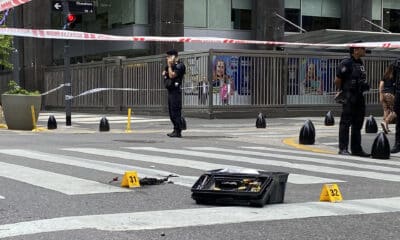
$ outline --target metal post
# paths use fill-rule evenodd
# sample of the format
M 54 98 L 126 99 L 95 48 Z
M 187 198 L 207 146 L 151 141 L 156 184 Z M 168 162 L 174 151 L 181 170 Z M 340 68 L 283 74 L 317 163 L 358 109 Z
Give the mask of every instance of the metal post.
M 12 55 L 13 69 L 13 78 L 15 82 L 19 85 L 20 85 L 20 70 L 19 51 L 19 38 L 16 36 L 14 36 L 13 39 L 13 51 Z M 13 10 L 12 8 L 13 14 L 13 27 L 17 28 L 19 24 L 18 25 L 17 19 L 17 15 L 16 8 L 14 8 Z
M 64 74 L 65 104 L 66 118 L 66 126 L 71 126 L 71 106 L 72 100 L 70 97 L 72 96 L 71 77 L 70 61 L 69 50 L 69 40 L 65 40 L 64 43 L 64 65 L 65 69 Z M 68 29 L 67 15 L 69 14 L 69 7 L 68 0 L 63 0 L 62 3 L 63 7 L 64 25 L 64 30 Z

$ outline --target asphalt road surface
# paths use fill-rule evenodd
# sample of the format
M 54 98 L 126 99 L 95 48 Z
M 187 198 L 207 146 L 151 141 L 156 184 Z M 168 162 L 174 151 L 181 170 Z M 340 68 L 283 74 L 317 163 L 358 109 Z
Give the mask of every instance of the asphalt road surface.
M 267 119 L 267 129 L 255 129 L 255 119 L 228 119 L 212 120 L 187 118 L 188 129 L 183 132 L 183 138 L 170 138 L 165 135 L 172 130 L 167 117 L 134 116 L 131 120 L 131 131 L 127 132 L 127 116 L 107 115 L 111 130 L 107 132 L 99 132 L 99 123 L 102 115 L 73 113 L 71 127 L 66 127 L 63 113 L 41 113 L 37 132 L 0 129 L 0 239 L 204 239 L 400 239 L 400 154 L 394 154 L 387 160 L 337 155 L 337 141 L 338 125 L 324 126 L 324 118 L 283 118 Z M 197 204 L 191 197 L 191 187 L 205 171 L 220 168 L 246 168 L 289 173 L 283 204 L 268 204 L 263 207 L 207 205 Z M 170 178 L 170 183 L 132 188 L 119 187 L 125 171 L 137 171 L 139 178 L 150 177 L 161 178 L 173 173 L 179 177 Z M 313 120 L 316 131 L 316 144 L 306 146 L 298 144 L 299 130 L 307 119 Z M 318 201 L 323 185 L 337 183 L 344 201 L 334 203 Z M 363 147 L 368 153 L 377 134 L 366 134 L 363 129 Z M 55 114 L 59 128 L 51 131 L 43 129 L 50 114 Z M 394 135 L 392 131 L 386 136 L 393 145 Z

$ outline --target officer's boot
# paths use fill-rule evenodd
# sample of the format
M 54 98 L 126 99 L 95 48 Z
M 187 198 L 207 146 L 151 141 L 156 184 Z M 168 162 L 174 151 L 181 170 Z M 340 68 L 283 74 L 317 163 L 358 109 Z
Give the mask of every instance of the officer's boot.
M 400 143 L 395 143 L 392 149 L 391 148 L 391 153 L 396 153 L 400 152 Z
M 175 130 L 170 134 L 166 134 L 170 137 L 174 137 L 181 138 L 182 137 L 181 134 L 181 130 Z
M 175 137 L 173 136 L 176 135 L 176 133 L 175 128 L 172 132 L 167 134 L 167 136 L 171 137 Z

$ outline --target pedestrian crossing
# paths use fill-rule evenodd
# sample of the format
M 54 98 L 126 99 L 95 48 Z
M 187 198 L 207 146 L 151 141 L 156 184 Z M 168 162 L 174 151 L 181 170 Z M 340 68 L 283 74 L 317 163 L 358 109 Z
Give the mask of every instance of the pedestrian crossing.
M 36 150 L 20 149 L 0 149 L 0 159 L 4 156 L 12 157 L 13 163 L 0 160 L 0 176 L 6 178 L 34 186 L 68 195 L 101 194 L 107 194 L 121 192 L 127 192 L 131 190 L 92 179 L 86 179 L 81 176 L 72 176 L 62 173 L 52 172 L 48 169 L 40 169 L 41 163 L 57 166 L 69 166 L 76 167 L 95 174 L 99 172 L 108 174 L 122 176 L 124 172 L 134 170 L 138 172 L 139 177 L 164 177 L 171 174 L 179 176 L 171 180 L 177 185 L 185 187 L 191 187 L 202 173 L 209 170 L 225 168 L 239 169 L 244 168 L 251 168 L 264 170 L 279 169 L 290 173 L 288 183 L 301 185 L 345 182 L 353 178 L 358 178 L 383 181 L 400 182 L 400 162 L 395 160 L 383 160 L 307 152 L 303 151 L 279 148 L 242 146 L 232 147 L 211 147 L 189 146 L 176 149 L 161 147 L 122 147 L 114 149 L 80 147 L 55 149 L 56 153 Z M 29 159 L 30 166 L 24 165 L 24 161 Z M 0 199 L 8 196 L 0 196 Z

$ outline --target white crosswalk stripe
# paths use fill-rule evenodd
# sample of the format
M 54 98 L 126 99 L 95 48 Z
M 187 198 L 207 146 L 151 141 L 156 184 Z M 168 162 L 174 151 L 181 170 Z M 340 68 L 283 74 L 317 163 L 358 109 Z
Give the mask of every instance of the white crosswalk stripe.
M 103 184 L 98 182 L 55 173 L 50 172 L 22 166 L 0 162 L 0 176 L 22 182 L 25 182 L 35 186 L 41 187 L 54 190 L 68 195 L 90 194 L 99 193 L 124 192 L 128 190 L 116 187 L 109 185 Z
M 249 167 L 254 168 L 252 164 L 261 165 L 260 170 L 269 166 L 277 166 L 291 169 L 288 182 L 294 184 L 316 184 L 321 183 L 344 182 L 340 179 L 301 174 L 297 174 L 295 170 L 302 170 L 323 175 L 327 174 L 340 176 L 357 177 L 388 181 L 400 182 L 400 174 L 390 174 L 400 172 L 400 163 L 396 161 L 385 161 L 353 157 L 345 157 L 343 162 L 342 156 L 307 152 L 295 150 L 263 147 L 248 147 L 244 146 L 237 148 L 193 147 L 187 147 L 192 150 L 145 147 L 125 147 L 127 151 L 95 148 L 71 148 L 59 149 L 66 152 L 57 154 L 23 149 L 0 149 L 0 154 L 18 157 L 13 164 L 0 162 L 0 176 L 55 191 L 70 195 L 100 193 L 123 192 L 128 190 L 125 189 L 90 180 L 18 165 L 18 160 L 28 159 L 56 164 L 60 164 L 84 168 L 90 171 L 101 171 L 121 175 L 126 171 L 133 170 L 137 171 L 140 177 L 164 177 L 171 174 L 180 176 L 171 180 L 176 184 L 190 188 L 201 174 L 188 176 L 179 172 L 185 172 L 184 168 L 188 168 L 205 171 L 223 168 L 242 168 Z M 105 161 L 90 159 L 90 157 L 84 157 L 68 156 L 75 152 L 98 156 L 111 157 L 117 159 L 130 160 L 125 164 L 121 164 Z M 154 167 L 145 167 L 137 166 L 136 162 L 149 162 L 161 165 L 179 167 L 173 172 L 159 170 Z M 222 160 L 224 162 L 206 161 L 200 161 L 199 158 Z M 307 162 L 317 163 L 320 165 L 312 165 Z M 171 155 L 162 156 L 163 152 Z M 183 158 L 175 156 L 183 154 Z M 372 171 L 365 171 L 361 169 L 367 169 Z M 64 184 L 67 182 L 75 184 Z M 343 168 L 336 167 L 341 165 Z
M 341 168 L 329 167 L 318 165 L 313 165 L 301 163 L 294 163 L 283 161 L 274 160 L 262 158 L 254 158 L 250 157 L 227 154 L 220 154 L 207 152 L 195 151 L 172 149 L 152 149 L 153 151 L 166 152 L 176 154 L 188 155 L 207 158 L 211 158 L 229 161 L 251 163 L 256 164 L 277 166 L 281 167 L 304 170 L 312 172 L 325 173 L 335 174 L 337 175 L 354 176 L 373 179 L 391 181 L 400 182 L 400 175 L 390 174 L 370 171 L 350 170 Z M 135 148 L 144 150 L 147 148 Z M 195 148 L 198 149 L 208 149 L 206 148 Z
M 4 200 L 5 198 L 5 197 L 0 195 L 0 200 Z
M 170 172 L 164 171 L 148 168 L 144 168 L 136 166 L 119 164 L 95 160 L 86 159 L 68 156 L 57 154 L 52 154 L 35 151 L 19 149 L 7 149 L 5 150 L 0 150 L 0 153 L 5 154 L 32 159 L 49 162 L 62 164 L 107 172 L 119 174 L 124 174 L 125 171 L 133 170 L 137 171 L 140 177 L 158 177 L 158 178 L 167 176 L 171 174 L 178 175 L 177 173 Z M 179 178 L 173 178 L 175 184 L 191 187 L 197 179 L 198 177 L 187 176 L 179 175 Z
M 67 148 L 63 150 L 65 150 L 97 155 L 127 159 L 133 161 L 137 161 L 150 162 L 160 164 L 166 164 L 180 167 L 184 167 L 206 171 L 216 169 L 236 167 L 237 168 L 241 167 L 225 164 L 220 164 L 198 161 L 172 157 L 154 156 L 149 157 L 149 155 L 135 153 L 122 151 L 108 150 L 104 149 L 88 148 Z M 338 182 L 342 182 L 341 180 L 322 178 L 311 176 L 307 176 L 296 174 L 292 175 L 291 173 L 292 177 L 287 181 L 295 184 L 310 184 L 317 183 Z M 177 151 L 174 149 L 170 149 L 170 151 Z M 193 156 L 197 156 L 194 153 Z
M 258 150 L 262 150 L 274 152 L 290 153 L 304 155 L 310 156 L 314 156 L 319 158 L 324 157 L 341 159 L 342 160 L 355 161 L 359 161 L 364 162 L 373 163 L 381 165 L 391 165 L 400 166 L 400 162 L 395 160 L 387 160 L 373 159 L 354 156 L 335 155 L 331 154 L 319 153 L 304 151 L 286 149 L 282 149 L 266 147 L 242 147 L 243 149 Z
M 340 182 L 344 182 L 344 181 L 336 179 L 317 177 L 308 175 L 304 175 L 292 173 L 289 176 L 288 182 L 295 184 L 314 184 L 319 183 Z M 150 147 L 127 147 L 127 149 L 137 150 L 141 150 L 157 152 L 162 152 L 175 154 L 192 155 L 194 152 L 194 156 L 197 156 L 195 152 L 183 150 L 171 149 L 165 149 Z M 231 165 L 231 167 L 234 167 L 239 168 L 236 166 Z M 200 156 L 205 156 L 202 154 L 200 154 Z M 222 159 L 225 160 L 230 160 L 228 159 Z
M 214 226 L 220 224 L 230 224 L 248 222 L 258 222 L 282 220 L 311 218 L 331 216 L 345 216 L 371 214 L 378 214 L 394 212 L 400 212 L 399 197 L 394 198 L 366 199 L 344 201 L 339 204 L 335 204 L 324 202 L 312 202 L 285 204 L 276 204 L 263 208 L 219 207 L 184 209 L 156 211 L 121 213 L 98 215 L 75 216 L 29 221 L 0 225 L 0 238 L 5 238 L 35 234 L 63 231 L 67 231 L 87 229 L 94 229 L 106 231 L 134 231 L 164 229 L 206 226 Z

